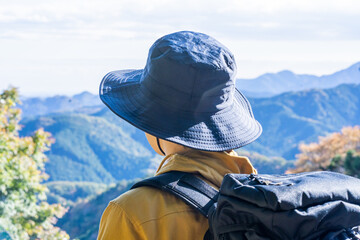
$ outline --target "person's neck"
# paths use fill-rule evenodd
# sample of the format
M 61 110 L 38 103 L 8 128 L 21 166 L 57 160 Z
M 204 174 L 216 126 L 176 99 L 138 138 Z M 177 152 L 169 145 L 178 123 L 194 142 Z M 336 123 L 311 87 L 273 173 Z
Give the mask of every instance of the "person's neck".
M 175 154 L 175 153 L 180 154 L 186 152 L 190 150 L 190 148 L 177 144 L 167 141 L 161 141 L 161 146 L 166 155 Z

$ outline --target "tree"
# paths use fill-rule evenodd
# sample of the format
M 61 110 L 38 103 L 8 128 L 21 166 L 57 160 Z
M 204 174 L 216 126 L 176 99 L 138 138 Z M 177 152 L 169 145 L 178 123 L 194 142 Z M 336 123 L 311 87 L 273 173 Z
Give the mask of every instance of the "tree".
M 346 174 L 360 178 L 360 154 L 352 150 L 347 152 L 344 163 L 345 172 Z
M 353 127 L 344 127 L 340 132 L 334 133 L 326 137 L 319 137 L 319 143 L 300 144 L 299 148 L 301 153 L 297 155 L 297 159 L 295 163 L 295 168 L 286 172 L 291 173 L 295 173 L 309 171 L 329 170 L 344 173 L 355 176 L 360 172 L 360 165 L 358 156 L 360 153 L 360 128 L 358 125 Z
M 37 131 L 30 137 L 20 137 L 19 134 L 20 109 L 16 108 L 16 103 L 19 102 L 17 89 L 13 89 L 5 90 L 0 96 L 0 229 L 9 234 L 12 239 L 19 239 L 23 240 L 30 239 L 70 239 L 66 233 L 54 225 L 58 219 L 66 212 L 65 208 L 58 204 L 49 205 L 46 201 L 46 197 L 47 187 L 40 183 L 48 177 L 44 171 L 44 164 L 47 159 L 43 152 L 48 150 L 52 141 L 49 133 L 45 132 L 41 129 Z

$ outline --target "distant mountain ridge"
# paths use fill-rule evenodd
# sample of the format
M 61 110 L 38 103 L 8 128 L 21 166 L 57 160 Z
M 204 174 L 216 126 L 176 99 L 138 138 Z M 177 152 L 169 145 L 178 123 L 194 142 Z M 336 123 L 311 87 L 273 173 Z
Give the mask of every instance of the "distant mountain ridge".
M 65 112 L 87 112 L 87 108 L 91 107 L 93 110 L 95 106 L 103 107 L 103 104 L 98 96 L 85 91 L 79 94 L 77 94 L 71 97 L 60 95 L 49 97 L 44 98 L 34 97 L 28 98 L 24 97 L 21 99 L 22 103 L 20 107 L 22 109 L 22 113 L 24 117 L 30 117 L 44 115 L 52 113 Z
M 246 96 L 259 97 L 266 97 L 292 91 L 298 91 L 312 89 L 323 89 L 332 88 L 344 83 L 351 84 L 351 83 L 358 84 L 360 83 L 360 62 L 358 62 L 346 69 L 328 75 L 318 76 L 306 74 L 296 74 L 287 70 L 276 73 L 266 73 L 254 79 L 238 79 L 235 86 L 240 90 L 249 94 Z

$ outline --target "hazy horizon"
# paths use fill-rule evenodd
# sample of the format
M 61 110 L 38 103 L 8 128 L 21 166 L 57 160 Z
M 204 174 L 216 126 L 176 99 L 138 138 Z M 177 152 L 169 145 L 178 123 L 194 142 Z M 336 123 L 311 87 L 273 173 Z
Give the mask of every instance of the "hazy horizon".
M 22 97 L 27 98 L 38 97 L 43 98 L 57 96 L 66 96 L 70 97 L 76 95 L 86 92 L 97 95 L 98 93 L 98 89 L 95 89 L 95 91 L 91 91 L 84 89 L 85 90 L 80 90 L 76 92 L 68 92 L 60 93 L 62 92 L 52 93 L 41 92 L 35 93 L 22 93 L 21 89 L 16 86 L 11 86 L 13 87 L 17 87 L 21 96 Z M 354 63 L 343 69 L 339 69 L 339 70 L 335 72 L 327 73 L 321 75 L 302 73 L 297 73 L 289 69 L 284 69 L 280 71 L 276 72 L 268 72 L 260 74 L 260 75 L 253 78 L 236 78 L 238 79 L 245 80 L 249 80 L 250 81 L 259 77 L 266 74 L 277 74 L 284 71 L 289 71 L 297 75 L 312 75 L 317 77 L 328 76 L 348 68 L 356 64 L 360 64 L 360 61 Z M 6 89 L 5 87 L 3 90 Z M 360 72 L 360 67 L 359 70 Z

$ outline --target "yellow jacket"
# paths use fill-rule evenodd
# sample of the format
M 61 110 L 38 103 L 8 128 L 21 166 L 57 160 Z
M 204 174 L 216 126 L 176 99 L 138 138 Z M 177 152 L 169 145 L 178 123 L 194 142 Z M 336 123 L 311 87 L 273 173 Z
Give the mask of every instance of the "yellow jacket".
M 109 203 L 101 218 L 98 240 L 130 240 L 134 239 L 165 240 L 193 240 L 202 239 L 208 228 L 208 222 L 206 218 L 186 204 L 181 200 L 170 194 L 154 188 L 148 187 L 142 187 L 128 191 Z M 157 171 L 156 175 L 175 170 L 197 174 L 210 184 L 217 188 L 220 187 L 224 175 L 228 173 L 256 173 L 256 171 L 246 157 L 237 156 L 233 150 L 231 153 L 221 152 L 208 152 L 193 150 L 183 154 L 173 154 L 165 157 Z

